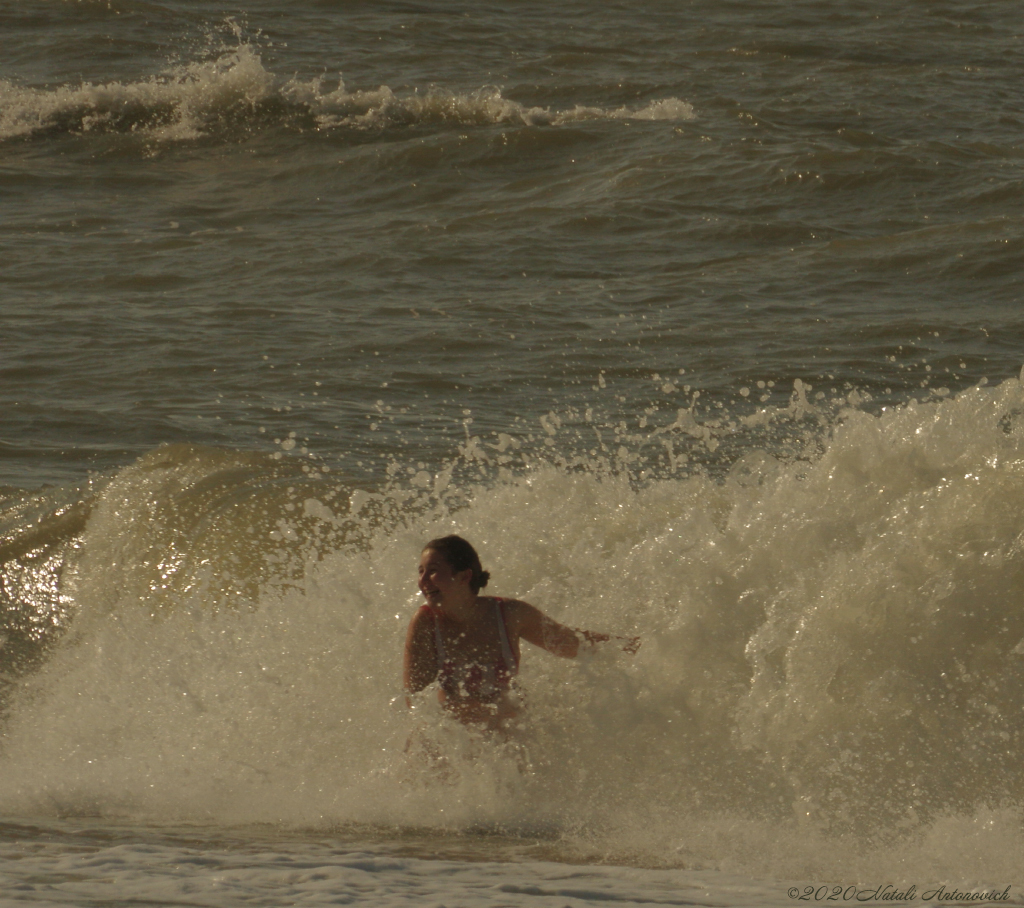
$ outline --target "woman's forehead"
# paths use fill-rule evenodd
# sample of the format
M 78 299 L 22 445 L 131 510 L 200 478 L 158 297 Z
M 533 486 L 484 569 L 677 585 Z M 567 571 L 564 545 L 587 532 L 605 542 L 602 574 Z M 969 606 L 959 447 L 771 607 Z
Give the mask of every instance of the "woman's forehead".
M 437 563 L 447 564 L 447 560 L 440 553 L 433 549 L 428 548 L 423 550 L 420 561 L 423 563 L 439 562 Z

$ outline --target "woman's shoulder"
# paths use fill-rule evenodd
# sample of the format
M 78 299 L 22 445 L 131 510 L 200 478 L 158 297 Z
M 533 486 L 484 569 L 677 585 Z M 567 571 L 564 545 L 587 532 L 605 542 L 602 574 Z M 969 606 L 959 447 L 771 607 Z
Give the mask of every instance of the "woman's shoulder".
M 429 625 L 433 625 L 436 620 L 437 616 L 433 607 L 428 604 L 423 604 L 417 608 L 411 619 L 410 623 L 413 628 L 418 628 Z
M 529 604 L 522 601 L 510 597 L 492 596 L 479 596 L 478 600 L 481 604 L 496 606 L 504 610 L 517 610 Z
M 536 610 L 527 602 L 509 597 L 489 596 L 483 596 L 479 599 L 484 603 L 491 604 L 498 608 L 503 617 L 510 632 L 514 632 L 518 635 L 524 622 L 529 620 L 529 615 Z

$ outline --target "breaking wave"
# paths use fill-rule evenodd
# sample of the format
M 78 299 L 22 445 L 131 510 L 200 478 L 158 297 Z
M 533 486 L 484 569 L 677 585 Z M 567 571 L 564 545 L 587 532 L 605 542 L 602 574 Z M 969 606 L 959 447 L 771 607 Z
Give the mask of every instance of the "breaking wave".
M 384 85 L 372 90 L 349 90 L 340 76 L 332 88 L 323 76 L 309 80 L 279 78 L 265 68 L 257 48 L 244 43 L 211 60 L 175 66 L 167 73 L 136 82 L 68 85 L 51 88 L 26 87 L 0 79 L 0 140 L 70 134 L 137 134 L 151 141 L 172 142 L 236 133 L 247 134 L 275 128 L 324 131 L 351 130 L 362 131 L 437 125 L 482 126 L 500 124 L 554 127 L 601 119 L 688 120 L 695 116 L 691 104 L 675 98 L 657 99 L 636 107 L 577 106 L 563 110 L 527 106 L 505 97 L 497 87 L 485 87 L 465 94 L 434 87 L 401 94 Z
M 624 450 L 559 458 L 560 428 L 549 418 L 541 446 L 528 457 L 522 440 L 467 438 L 459 460 L 438 471 L 397 463 L 386 489 L 358 489 L 332 473 L 264 455 L 189 447 L 161 448 L 87 489 L 9 496 L 4 525 L 5 734 L 0 761 L 0 810 L 8 814 L 100 815 L 162 821 L 270 822 L 504 832 L 554 837 L 563 856 L 726 868 L 793 877 L 863 870 L 969 878 L 1010 873 L 1019 857 L 1024 731 L 1024 385 L 1014 380 L 899 407 L 818 412 L 797 389 L 786 414 L 757 411 L 761 422 L 807 420 L 819 428 L 795 457 L 756 442 L 714 474 L 681 455 L 709 449 L 729 427 L 680 417 L 665 437 L 677 447 L 672 467 L 642 482 L 643 456 Z M 407 710 L 399 682 L 403 632 L 416 603 L 413 565 L 424 539 L 455 529 L 475 540 L 494 576 L 495 592 L 532 600 L 571 624 L 644 637 L 637 657 L 609 652 L 581 664 L 525 652 L 522 676 L 531 717 L 513 744 L 494 748 L 446 720 L 428 698 Z M 403 751 L 414 732 L 449 755 L 451 772 L 442 780 Z

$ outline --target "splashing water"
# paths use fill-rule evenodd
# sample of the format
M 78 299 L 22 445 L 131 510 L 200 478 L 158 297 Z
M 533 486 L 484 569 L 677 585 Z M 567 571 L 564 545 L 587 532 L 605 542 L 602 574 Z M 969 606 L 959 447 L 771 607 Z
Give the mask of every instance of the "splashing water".
M 506 434 L 494 445 L 468 435 L 459 459 L 436 471 L 397 466 L 384 488 L 361 490 L 262 456 L 186 447 L 159 449 L 81 496 L 78 519 L 10 550 L 4 577 L 9 597 L 25 564 L 47 565 L 63 604 L 31 665 L 9 663 L 0 806 L 7 814 L 128 817 L 153 822 L 269 822 L 542 834 L 557 839 L 564 855 L 790 874 L 887 869 L 968 877 L 1011 872 L 1019 855 L 1024 631 L 1024 429 L 1024 386 L 1014 381 L 895 408 L 816 410 L 797 389 L 788 411 L 752 411 L 745 427 L 810 419 L 818 428 L 784 457 L 778 444 L 753 441 L 714 471 L 693 465 L 729 434 L 681 412 L 668 436 L 692 455 L 656 472 L 639 444 L 619 436 L 619 453 L 570 453 L 552 417 L 534 449 Z M 399 683 L 402 634 L 416 604 L 413 566 L 423 540 L 454 529 L 475 541 L 494 576 L 495 593 L 531 600 L 566 623 L 644 637 L 635 658 L 607 651 L 580 663 L 526 651 L 522 672 L 529 717 L 508 745 L 495 746 L 450 723 L 428 696 L 407 709 Z M 445 753 L 449 770 L 443 779 L 404 750 L 411 737 Z M 23 608 L 43 586 L 19 586 Z

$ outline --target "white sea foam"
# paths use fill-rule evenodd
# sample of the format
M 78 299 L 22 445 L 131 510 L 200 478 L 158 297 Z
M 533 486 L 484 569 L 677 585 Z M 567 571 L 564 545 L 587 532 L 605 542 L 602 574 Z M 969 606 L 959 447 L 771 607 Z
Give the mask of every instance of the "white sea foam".
M 272 94 L 274 79 L 262 66 L 258 55 L 250 47 L 242 46 L 212 62 L 190 64 L 173 69 L 169 74 L 131 83 L 85 84 L 47 89 L 22 87 L 8 81 L 0 81 L 0 140 L 50 131 L 76 133 L 109 131 L 120 132 L 141 132 L 154 138 L 170 140 L 195 138 L 207 132 L 219 116 L 241 109 L 252 109 Z
M 25 683 L 7 724 L 0 806 L 6 814 L 96 814 L 153 822 L 275 822 L 314 827 L 356 823 L 553 836 L 565 858 L 636 860 L 798 878 L 883 872 L 902 879 L 941 872 L 966 882 L 1008 875 L 1020 859 L 1021 658 L 1024 515 L 1024 390 L 1016 380 L 923 405 L 840 415 L 822 452 L 786 462 L 754 449 L 721 480 L 697 473 L 640 484 L 615 467 L 535 463 L 522 473 L 502 466 L 482 485 L 456 475 L 353 497 L 351 512 L 315 488 L 271 484 L 277 493 L 225 491 L 203 450 L 166 451 L 122 471 L 95 506 L 83 539 L 83 557 L 64 582 L 81 613 L 44 670 Z M 531 717 L 512 745 L 492 746 L 446 720 L 428 695 L 408 711 L 399 684 L 402 636 L 416 602 L 411 569 L 424 538 L 455 529 L 475 540 L 495 575 L 495 592 L 533 600 L 567 623 L 645 638 L 636 658 L 610 651 L 579 664 L 528 651 L 521 671 Z M 232 572 L 249 573 L 252 559 L 276 566 L 278 580 L 231 607 Z M 407 740 L 441 749 L 450 764 L 443 778 L 405 750 Z M 464 451 L 469 467 L 512 456 L 468 439 Z M 789 416 L 819 417 L 797 390 Z M 714 442 L 682 423 L 676 441 Z M 357 545 L 323 546 L 340 532 Z
M 692 105 L 674 98 L 659 99 L 634 108 L 577 107 L 565 110 L 526 106 L 503 96 L 500 90 L 491 86 L 463 94 L 433 87 L 399 95 L 386 85 L 372 90 L 349 90 L 339 76 L 335 88 L 326 90 L 324 77 L 279 79 L 265 68 L 257 49 L 245 43 L 210 60 L 175 66 L 166 73 L 136 82 L 68 85 L 51 88 L 26 87 L 0 79 L 0 140 L 50 133 L 86 134 L 99 132 L 138 133 L 150 140 L 171 141 L 194 139 L 243 126 L 257 129 L 260 116 L 279 123 L 295 122 L 322 130 L 345 128 L 362 130 L 439 123 L 470 125 L 514 124 L 555 126 L 598 119 L 684 120 L 694 117 Z

